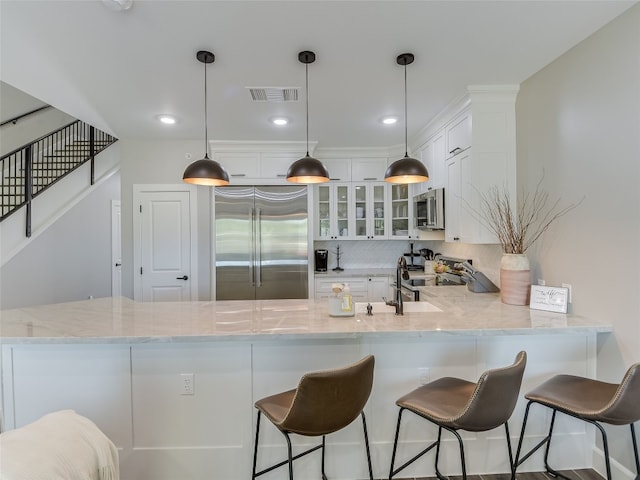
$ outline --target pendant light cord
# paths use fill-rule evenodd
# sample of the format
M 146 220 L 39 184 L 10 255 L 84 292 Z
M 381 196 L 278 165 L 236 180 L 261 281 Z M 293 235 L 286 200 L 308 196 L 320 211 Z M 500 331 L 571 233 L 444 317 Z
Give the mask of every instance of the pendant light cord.
M 405 157 L 408 157 L 408 142 L 407 109 L 407 67 L 405 63 L 404 68 L 404 99 L 405 133 Z
M 309 142 L 309 103 L 308 80 L 308 64 L 305 64 L 306 78 L 305 90 L 306 92 L 306 156 L 309 157 L 309 146 L 308 148 Z
M 205 157 L 208 158 L 208 133 L 207 100 L 207 63 L 204 63 L 204 109 L 205 131 Z

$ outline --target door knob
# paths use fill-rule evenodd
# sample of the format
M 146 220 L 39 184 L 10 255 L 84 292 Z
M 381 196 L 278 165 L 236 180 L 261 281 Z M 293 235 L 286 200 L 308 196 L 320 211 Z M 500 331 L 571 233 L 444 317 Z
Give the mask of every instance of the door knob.
M 188 280 L 189 277 L 186 275 L 185 275 L 181 277 L 176 277 L 176 279 L 181 280 L 186 280 L 184 281 Z

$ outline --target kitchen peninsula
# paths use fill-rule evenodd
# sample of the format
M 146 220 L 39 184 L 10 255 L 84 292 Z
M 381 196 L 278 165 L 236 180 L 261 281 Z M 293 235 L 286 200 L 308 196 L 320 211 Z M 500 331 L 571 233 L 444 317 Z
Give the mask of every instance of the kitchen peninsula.
M 388 468 L 396 416 L 395 399 L 421 383 L 446 375 L 474 379 L 484 370 L 510 364 L 518 350 L 526 350 L 529 356 L 523 392 L 557 372 L 594 376 L 597 337 L 612 331 L 607 324 L 582 317 L 538 311 L 502 304 L 496 294 L 472 294 L 463 287 L 425 287 L 422 297 L 429 301 L 406 305 L 405 316 L 395 316 L 391 307 L 374 303 L 373 316 L 367 316 L 364 310 L 353 317 L 330 318 L 325 300 L 294 300 L 160 303 L 137 303 L 125 298 L 108 298 L 3 311 L 1 320 L 3 427 L 19 427 L 50 411 L 71 408 L 93 419 L 120 449 L 122 477 L 167 480 L 177 478 L 247 478 L 250 474 L 254 425 L 254 400 L 295 385 L 304 372 L 346 365 L 370 353 L 376 356 L 374 388 L 367 407 L 375 478 L 382 478 Z M 332 478 L 366 478 L 366 469 L 358 425 L 328 438 L 327 471 Z M 502 432 L 472 433 L 467 447 L 468 467 L 472 473 L 508 471 Z M 563 459 L 589 458 L 594 441 L 581 425 L 568 421 L 560 426 L 559 435 L 571 435 L 571 442 L 565 442 Z M 279 432 L 264 428 L 265 462 L 281 457 L 284 445 Z M 453 440 L 445 446 L 441 461 L 442 471 L 457 472 L 457 448 Z M 431 438 L 437 431 L 409 430 L 402 441 L 409 444 Z M 417 462 L 406 475 L 432 475 L 432 461 Z M 521 401 L 515 411 L 512 429 L 516 436 L 524 409 Z M 313 455 L 301 461 L 297 468 L 316 468 Z M 528 469 L 540 468 L 540 459 L 529 461 Z M 185 377 L 192 380 L 193 392 L 185 391 Z M 534 443 L 541 432 L 532 432 L 526 441 Z

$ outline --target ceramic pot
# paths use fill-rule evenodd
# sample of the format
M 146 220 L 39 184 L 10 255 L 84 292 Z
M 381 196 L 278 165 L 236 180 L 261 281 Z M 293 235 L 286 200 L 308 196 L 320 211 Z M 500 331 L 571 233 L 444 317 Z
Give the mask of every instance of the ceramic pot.
M 501 299 L 503 303 L 514 305 L 528 305 L 530 298 L 530 288 L 531 284 L 530 273 L 530 264 L 526 254 L 504 254 L 501 260 L 500 271 L 500 283 Z

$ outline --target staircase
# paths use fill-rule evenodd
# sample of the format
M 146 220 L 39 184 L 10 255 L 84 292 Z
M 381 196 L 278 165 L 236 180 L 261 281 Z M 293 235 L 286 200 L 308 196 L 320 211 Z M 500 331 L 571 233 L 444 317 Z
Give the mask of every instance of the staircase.
M 64 177 L 87 162 L 91 162 L 91 184 L 94 183 L 94 171 L 93 167 L 95 156 L 118 139 L 81 121 L 77 120 L 14 151 L 0 158 L 1 171 L 0 182 L 0 223 L 22 207 L 27 207 L 27 220 L 26 237 L 31 235 L 30 221 L 31 203 L 33 199 Z

